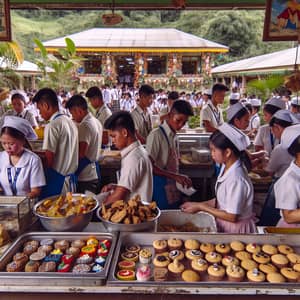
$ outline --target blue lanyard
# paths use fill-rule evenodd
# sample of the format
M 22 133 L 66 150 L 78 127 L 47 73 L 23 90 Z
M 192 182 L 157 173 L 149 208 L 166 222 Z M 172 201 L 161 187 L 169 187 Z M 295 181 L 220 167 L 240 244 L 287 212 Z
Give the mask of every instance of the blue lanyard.
M 64 114 L 60 114 L 62 113 L 58 114 L 52 119 L 54 120 L 61 116 L 65 115 Z
M 8 180 L 10 185 L 11 190 L 14 196 L 18 194 L 17 193 L 16 183 L 21 170 L 21 168 L 16 168 L 16 172 L 14 178 L 14 180 L 12 180 L 11 168 L 8 168 L 7 171 Z

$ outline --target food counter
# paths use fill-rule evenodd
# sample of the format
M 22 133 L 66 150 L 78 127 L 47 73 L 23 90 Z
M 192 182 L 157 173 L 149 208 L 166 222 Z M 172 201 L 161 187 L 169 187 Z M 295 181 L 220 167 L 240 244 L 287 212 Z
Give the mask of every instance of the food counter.
M 170 281 L 160 282 L 156 282 L 152 280 L 146 282 L 128 281 L 121 281 L 116 279 L 116 273 L 118 269 L 119 256 L 125 251 L 124 247 L 135 244 L 152 248 L 152 241 L 160 239 L 168 239 L 174 237 L 184 240 L 195 239 L 202 243 L 222 243 L 226 244 L 235 240 L 243 242 L 247 244 L 255 242 L 256 245 L 271 244 L 275 245 L 282 244 L 287 244 L 299 251 L 300 239 L 300 235 L 234 235 L 183 233 L 129 233 L 123 232 L 116 240 L 117 244 L 115 250 L 112 255 L 107 281 L 72 278 L 60 282 L 55 280 L 55 276 L 52 278 L 46 274 L 38 280 L 35 276 L 29 276 L 27 280 L 18 275 L 15 279 L 17 281 L 12 286 L 12 282 L 3 280 L 3 271 L 0 275 L 1 284 L 0 287 L 0 300 L 3 294 L 3 299 L 40 299 L 41 295 L 44 299 L 53 299 L 60 297 L 63 299 L 79 299 L 87 296 L 91 299 L 99 299 L 100 294 L 105 294 L 105 299 L 149 299 L 183 299 L 184 295 L 188 295 L 193 299 L 197 299 L 201 295 L 207 295 L 204 299 L 214 299 L 217 294 L 218 298 L 227 299 L 231 298 L 242 299 L 249 299 L 253 297 L 256 299 L 265 299 L 266 295 L 273 295 L 275 300 L 275 295 L 300 295 L 300 287 L 299 283 L 288 282 L 276 284 L 272 284 L 267 282 L 257 283 L 249 282 L 245 280 L 241 282 L 230 282 L 226 279 L 217 282 L 213 281 L 206 281 L 206 277 L 201 277 L 202 281 L 196 282 Z M 60 233 L 56 234 L 55 239 L 65 238 L 68 239 L 87 237 L 91 235 L 101 238 L 106 237 L 105 229 L 101 223 L 90 223 L 83 233 Z M 42 239 L 53 237 L 53 234 L 44 232 L 40 233 L 31 233 L 26 237 Z

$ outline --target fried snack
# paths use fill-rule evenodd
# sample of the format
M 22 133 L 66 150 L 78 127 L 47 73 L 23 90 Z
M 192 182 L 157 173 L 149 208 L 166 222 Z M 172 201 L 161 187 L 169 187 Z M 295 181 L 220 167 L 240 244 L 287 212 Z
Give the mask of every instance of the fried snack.
M 122 220 L 126 217 L 127 213 L 126 209 L 122 209 L 121 211 L 118 211 L 113 214 L 110 220 L 112 221 L 110 222 L 118 223 L 122 222 Z
M 107 207 L 103 204 L 100 212 L 103 219 L 114 223 L 133 224 L 138 224 L 144 222 L 153 220 L 157 215 L 157 206 L 155 202 L 151 202 L 148 206 L 141 203 L 140 196 L 137 195 L 126 202 L 123 200 L 119 200 L 115 202 L 109 207 Z
M 51 217 L 65 217 L 73 215 L 78 215 L 87 213 L 95 207 L 97 203 L 96 200 L 90 197 L 77 196 L 71 195 L 73 194 L 68 192 L 66 196 L 60 196 L 56 199 L 52 200 L 53 199 L 46 199 L 42 204 L 37 207 L 37 213 L 44 216 Z

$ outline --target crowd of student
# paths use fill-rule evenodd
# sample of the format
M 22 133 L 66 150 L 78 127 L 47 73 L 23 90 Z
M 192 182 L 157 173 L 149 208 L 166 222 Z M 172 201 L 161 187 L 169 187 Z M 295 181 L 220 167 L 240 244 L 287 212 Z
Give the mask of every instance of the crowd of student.
M 2 117 L 1 142 L 4 149 L 0 154 L 0 184 L 5 195 L 26 195 L 43 198 L 53 195 L 71 191 L 100 193 L 101 182 L 99 160 L 104 129 L 109 130 L 112 142 L 121 152 L 122 159 L 119 182 L 102 187 L 101 193 L 106 193 L 104 203 L 109 204 L 120 199 L 127 199 L 138 193 L 144 203 L 155 199 L 161 209 L 180 208 L 184 211 L 192 213 L 201 210 L 206 211 L 215 216 L 220 231 L 236 233 L 255 232 L 255 217 L 253 211 L 253 186 L 247 172 L 258 165 L 275 177 L 272 185 L 260 221 L 270 225 L 275 225 L 280 217 L 277 213 L 279 208 L 282 216 L 279 222 L 287 226 L 300 224 L 300 212 L 298 208 L 300 200 L 299 185 L 294 184 L 300 175 L 300 127 L 298 118 L 300 99 L 294 97 L 290 103 L 277 96 L 270 98 L 263 106 L 263 114 L 266 125 L 260 125 L 259 112 L 262 105 L 261 101 L 253 97 L 245 99 L 234 89 L 230 95 L 230 105 L 226 111 L 227 123 L 224 122 L 221 106 L 228 91 L 226 86 L 218 83 L 213 86 L 211 91 L 196 94 L 192 97 L 173 91 L 164 96 L 162 91 L 156 93 L 150 85 L 142 85 L 137 93 L 135 103 L 130 109 L 119 110 L 124 107 L 118 96 L 105 98 L 105 88 L 90 87 L 85 94 L 73 94 L 65 98 L 48 88 L 41 89 L 33 95 L 26 110 L 26 97 L 21 93 L 14 93 L 11 98 L 12 109 L 3 113 Z M 216 198 L 206 202 L 190 202 L 186 196 L 180 192 L 180 186 L 188 188 L 192 186 L 192 180 L 179 172 L 179 156 L 176 144 L 176 134 L 194 113 L 195 106 L 201 108 L 200 122 L 207 132 L 211 132 L 210 143 L 212 158 L 219 167 L 219 171 L 215 189 Z M 40 119 L 46 122 L 43 143 L 45 154 L 45 163 L 43 167 L 39 157 L 29 150 L 28 139 L 37 138 L 33 129 Z M 160 116 L 160 125 L 154 129 L 151 116 L 155 108 Z M 255 152 L 249 152 L 250 138 L 254 140 Z M 290 193 L 288 198 L 284 196 L 287 187 Z M 163 104 L 158 108 L 154 101 Z M 90 111 L 89 105 L 93 108 L 94 112 Z

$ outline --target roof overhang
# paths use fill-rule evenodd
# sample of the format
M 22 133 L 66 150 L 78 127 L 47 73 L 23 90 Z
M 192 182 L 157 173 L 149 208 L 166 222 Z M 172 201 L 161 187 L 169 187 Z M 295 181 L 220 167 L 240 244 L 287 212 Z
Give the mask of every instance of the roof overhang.
M 32 0 L 28 1 L 24 0 L 10 0 L 10 6 L 14 9 L 40 9 L 38 8 L 50 9 L 111 9 L 113 0 Z M 185 9 L 197 9 L 201 10 L 214 9 L 264 9 L 266 4 L 266 0 L 186 0 L 186 5 Z M 129 10 L 162 9 L 176 9 L 171 0 L 115 0 L 115 9 Z

